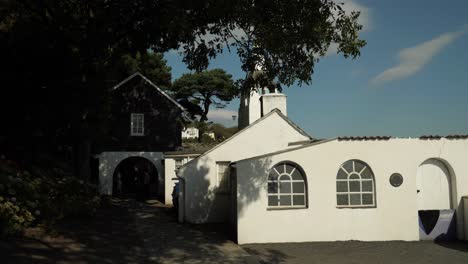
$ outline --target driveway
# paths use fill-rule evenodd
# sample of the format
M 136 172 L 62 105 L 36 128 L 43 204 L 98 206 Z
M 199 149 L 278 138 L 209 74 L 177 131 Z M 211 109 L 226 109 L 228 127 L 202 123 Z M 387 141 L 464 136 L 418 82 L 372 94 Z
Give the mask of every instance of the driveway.
M 298 243 L 262 244 L 250 244 L 241 246 L 250 254 L 257 257 L 260 263 L 276 264 L 280 263 L 291 264 L 297 264 L 302 263 L 313 264 L 317 263 L 324 264 L 378 264 L 393 264 L 397 263 L 420 264 L 431 264 L 435 263 L 452 264 L 468 264 L 468 243 L 464 242 L 448 243 L 439 244 L 431 242 L 401 242 L 397 241 L 387 242 L 371 242 L 347 241 L 345 242 L 332 242 Z
M 54 229 L 54 235 L 44 235 L 41 229 L 29 229 L 25 238 L 10 239 L 5 241 L 0 241 L 0 263 L 128 263 L 184 263 L 188 264 L 207 263 L 255 263 L 243 249 L 227 239 L 225 235 L 210 227 L 182 225 L 176 222 L 174 212 L 168 208 L 156 201 L 141 203 L 131 200 L 120 200 L 114 199 L 109 207 L 99 211 L 95 218 L 86 220 L 77 219 L 59 224 Z

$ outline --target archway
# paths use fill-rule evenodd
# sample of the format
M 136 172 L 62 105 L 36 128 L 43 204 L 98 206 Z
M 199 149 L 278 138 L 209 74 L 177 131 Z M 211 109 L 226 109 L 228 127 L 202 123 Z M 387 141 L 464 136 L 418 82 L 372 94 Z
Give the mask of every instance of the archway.
M 135 198 L 139 200 L 145 200 L 154 197 L 156 197 L 158 188 L 158 171 L 152 162 L 145 158 L 141 157 L 128 157 L 121 161 L 114 170 L 113 177 L 113 195 L 129 198 Z
M 417 176 L 418 204 L 418 210 L 439 210 L 452 209 L 451 194 L 451 175 L 446 165 L 442 161 L 435 159 L 428 159 L 419 166 Z
M 447 239 L 452 239 L 456 236 L 455 217 L 455 211 L 456 201 L 454 204 L 454 197 L 456 197 L 455 183 L 455 179 L 449 166 L 446 162 L 435 158 L 431 158 L 423 162 L 418 168 L 416 182 L 420 234 L 420 238 L 424 240 Z

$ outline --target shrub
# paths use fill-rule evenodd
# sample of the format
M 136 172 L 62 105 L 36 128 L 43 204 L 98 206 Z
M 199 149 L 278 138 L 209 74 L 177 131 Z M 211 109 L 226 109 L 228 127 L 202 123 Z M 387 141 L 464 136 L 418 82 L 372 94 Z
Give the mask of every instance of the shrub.
M 0 231 L 2 235 L 6 235 L 16 233 L 31 225 L 43 222 L 53 222 L 66 217 L 89 216 L 95 213 L 100 205 L 100 198 L 94 185 L 84 182 L 69 175 L 59 168 L 47 169 L 32 167 L 30 172 L 21 169 L 18 165 L 11 161 L 4 159 L 0 159 Z

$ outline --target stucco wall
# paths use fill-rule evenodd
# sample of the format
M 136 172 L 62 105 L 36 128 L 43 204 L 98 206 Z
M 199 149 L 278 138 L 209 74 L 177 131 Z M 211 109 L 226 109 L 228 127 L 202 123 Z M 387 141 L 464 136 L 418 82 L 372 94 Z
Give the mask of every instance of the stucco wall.
M 167 204 L 171 205 L 173 204 L 172 197 L 172 193 L 175 183 L 177 180 L 172 179 L 177 178 L 175 165 L 176 165 L 175 159 L 181 159 L 183 165 L 193 159 L 193 155 L 185 156 L 181 155 L 177 157 L 166 157 L 165 160 L 164 164 L 165 184 L 165 192 L 164 203 Z
M 197 158 L 188 163 L 180 169 L 180 176 L 185 178 L 185 220 L 194 223 L 217 222 L 223 222 L 227 221 L 230 195 L 217 193 L 216 188 L 217 184 L 216 161 L 233 161 L 287 148 L 289 142 L 299 141 L 309 139 L 307 137 L 296 130 L 289 124 L 276 112 L 272 113 L 250 127 L 240 132 L 217 147 L 213 149 L 208 153 Z
M 239 244 L 249 243 L 354 240 L 376 241 L 381 240 L 418 240 L 419 236 L 416 182 L 416 176 L 419 165 L 428 159 L 435 158 L 442 160 L 448 167 L 452 175 L 453 189 L 452 203 L 457 212 L 457 223 L 458 237 L 463 239 L 463 208 L 461 197 L 468 194 L 468 140 L 440 140 L 428 141 L 416 139 L 392 139 L 388 141 L 331 141 L 321 144 L 261 158 L 240 161 L 236 163 L 237 177 L 237 217 L 238 239 Z M 270 168 L 282 161 L 293 161 L 300 165 L 306 173 L 308 193 L 308 209 L 273 210 L 267 210 L 267 176 Z M 358 159 L 364 161 L 372 168 L 375 178 L 376 208 L 336 208 L 336 175 L 341 164 L 350 159 Z M 389 180 L 390 175 L 395 172 L 400 173 L 404 179 L 403 185 L 396 188 L 390 185 Z
M 163 158 L 162 152 L 102 152 L 99 156 L 99 189 L 101 194 L 112 195 L 113 185 L 113 177 L 114 171 L 120 162 L 127 158 L 132 157 L 141 157 L 145 158 L 151 162 L 156 168 L 158 172 L 158 194 L 162 194 L 164 191 L 164 173 L 163 168 L 161 162 Z

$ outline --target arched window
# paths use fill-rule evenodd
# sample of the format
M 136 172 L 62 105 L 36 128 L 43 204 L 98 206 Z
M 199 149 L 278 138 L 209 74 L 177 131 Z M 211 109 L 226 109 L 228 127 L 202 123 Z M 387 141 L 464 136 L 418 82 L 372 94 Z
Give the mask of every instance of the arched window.
M 281 162 L 273 167 L 270 172 L 268 178 L 268 208 L 305 208 L 307 199 L 306 191 L 305 176 L 302 169 L 298 165 L 288 162 Z
M 336 180 L 337 198 L 337 207 L 375 207 L 375 199 L 374 176 L 370 166 L 359 160 L 349 160 L 342 164 L 338 171 Z

